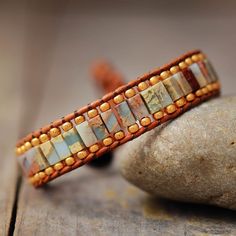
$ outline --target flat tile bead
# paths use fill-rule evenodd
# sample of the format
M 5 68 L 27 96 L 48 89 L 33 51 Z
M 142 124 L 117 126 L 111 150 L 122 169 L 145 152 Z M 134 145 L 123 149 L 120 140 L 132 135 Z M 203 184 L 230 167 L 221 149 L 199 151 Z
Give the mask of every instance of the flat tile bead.
M 87 146 L 85 147 L 89 147 L 94 144 L 98 141 L 89 124 L 87 121 L 85 121 L 80 124 L 75 126 L 76 129 L 83 141 L 83 143 Z
M 63 160 L 68 157 L 71 156 L 71 152 L 70 152 L 69 148 L 63 138 L 61 134 L 51 139 L 51 141 L 57 153 L 61 160 Z
M 213 82 L 211 78 L 210 74 L 207 69 L 205 63 L 202 61 L 198 61 L 200 62 L 197 62 L 199 66 L 199 67 L 201 70 L 208 83 L 212 83 Z
M 207 80 L 204 76 L 200 69 L 198 64 L 196 63 L 195 63 L 191 65 L 190 64 L 189 69 L 192 71 L 200 86 L 201 87 L 203 87 L 207 85 L 208 84 Z
M 50 165 L 53 165 L 60 161 L 60 159 L 55 149 L 50 141 L 47 141 L 47 142 L 40 144 L 40 147 L 43 153 Z
M 112 133 L 119 132 L 117 131 L 121 130 L 120 126 L 115 115 L 111 109 L 106 111 L 102 113 L 101 112 L 101 116 L 109 132 Z
M 30 171 L 31 164 L 27 158 L 26 153 L 23 154 L 17 158 L 18 162 L 20 165 L 22 169 L 24 174 L 27 176 L 29 175 Z
M 143 118 L 147 116 L 149 116 L 149 114 L 148 110 L 143 101 L 140 95 L 138 94 L 136 94 L 136 95 L 128 99 L 128 102 L 131 109 L 137 120 L 141 120 Z
M 187 69 L 189 68 L 184 68 L 182 71 L 183 74 L 185 78 L 191 87 L 193 91 L 195 91 L 199 89 L 200 87 L 200 86 L 194 75 L 191 70 Z
M 162 108 L 166 107 L 171 104 L 173 104 L 173 101 L 164 85 L 162 82 L 159 82 L 153 86 L 152 87 L 154 90 L 161 104 Z
M 193 90 L 190 85 L 187 81 L 182 72 L 179 72 L 177 73 L 172 76 L 177 82 L 182 90 L 184 94 L 185 95 L 186 95 L 192 92 Z
M 163 80 L 163 84 L 164 84 L 171 97 L 173 100 L 174 101 L 178 100 L 180 97 L 184 96 L 184 94 L 182 90 L 177 82 L 173 77 L 173 76 L 169 77 L 167 79 Z
M 144 100 L 147 106 L 150 113 L 153 114 L 158 111 L 162 108 L 161 104 L 155 92 L 151 86 L 150 88 L 149 88 L 145 90 L 140 93 Z
M 69 131 L 65 132 L 62 134 L 71 152 L 72 153 L 74 154 L 83 149 L 85 146 L 81 138 L 77 132 L 75 128 L 70 129 Z
M 102 140 L 108 136 L 109 134 L 100 116 L 99 115 L 89 120 L 89 124 L 98 140 Z
M 127 127 L 135 123 L 136 120 L 135 119 L 126 101 L 125 101 L 115 106 L 115 108 L 120 117 L 120 119 L 124 127 Z
M 205 59 L 204 58 L 204 62 L 208 71 L 210 75 L 211 79 L 212 82 L 216 82 L 218 80 L 218 76 L 215 70 L 214 69 L 214 68 L 210 62 L 209 60 Z
M 31 172 L 35 174 L 36 173 L 47 168 L 49 165 L 44 156 L 39 147 L 34 147 L 29 150 L 28 150 L 26 154 L 31 166 L 30 167 Z

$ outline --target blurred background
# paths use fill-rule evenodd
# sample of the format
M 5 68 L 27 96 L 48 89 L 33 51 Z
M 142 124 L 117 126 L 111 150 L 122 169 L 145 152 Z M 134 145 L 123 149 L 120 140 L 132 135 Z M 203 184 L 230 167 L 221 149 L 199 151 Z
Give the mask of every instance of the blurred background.
M 235 73 L 236 61 L 236 1 L 230 0 L 218 1 L 202 0 L 194 1 L 176 0 L 155 1 L 149 0 L 143 1 L 125 0 L 115 1 L 107 0 L 91 1 L 87 0 L 79 1 L 65 1 L 0 1 L 0 98 L 1 124 L 5 129 L 10 128 L 10 122 L 19 122 L 20 131 L 18 135 L 22 135 L 82 106 L 103 95 L 97 91 L 91 78 L 90 68 L 94 61 L 103 58 L 110 60 L 123 74 L 127 81 L 132 80 L 150 70 L 167 62 L 185 52 L 192 49 L 202 49 L 210 58 L 217 70 L 223 86 L 223 94 L 233 94 L 236 87 Z M 8 116 L 11 109 L 15 112 L 13 116 Z

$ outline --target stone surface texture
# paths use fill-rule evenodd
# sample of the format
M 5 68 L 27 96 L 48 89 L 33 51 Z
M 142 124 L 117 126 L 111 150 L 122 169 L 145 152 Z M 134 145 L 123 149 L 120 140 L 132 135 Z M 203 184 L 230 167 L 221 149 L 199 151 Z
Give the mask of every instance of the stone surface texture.
M 185 113 L 176 119 L 149 132 L 125 145 L 117 152 L 118 158 L 118 162 L 122 175 L 129 181 L 140 188 L 148 192 L 157 196 L 174 200 L 181 201 L 216 205 L 222 207 L 236 210 L 236 96 L 226 97 L 213 99 Z

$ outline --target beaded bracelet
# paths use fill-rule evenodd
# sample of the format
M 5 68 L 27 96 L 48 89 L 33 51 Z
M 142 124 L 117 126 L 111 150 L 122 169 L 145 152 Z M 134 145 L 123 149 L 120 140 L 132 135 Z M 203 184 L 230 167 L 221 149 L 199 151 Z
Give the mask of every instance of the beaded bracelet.
M 42 186 L 55 178 L 81 166 L 124 143 L 133 139 L 163 123 L 178 116 L 192 107 L 212 97 L 219 95 L 220 91 L 220 85 L 216 74 L 212 66 L 209 61 L 201 51 L 196 50 L 185 54 L 174 61 L 135 80 L 125 85 L 121 86 L 114 91 L 106 94 L 103 98 L 92 103 L 47 125 L 36 131 L 31 133 L 17 143 L 16 149 L 16 153 L 24 174 L 28 177 L 29 181 L 36 187 Z

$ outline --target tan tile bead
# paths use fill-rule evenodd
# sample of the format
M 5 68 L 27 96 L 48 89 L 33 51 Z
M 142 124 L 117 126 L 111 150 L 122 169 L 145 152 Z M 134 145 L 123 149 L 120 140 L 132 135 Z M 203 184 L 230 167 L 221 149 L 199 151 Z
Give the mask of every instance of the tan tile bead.
M 52 130 L 51 128 L 49 132 L 51 137 L 55 137 L 59 135 L 61 133 L 59 129 L 57 128 L 52 128 Z
M 83 151 L 79 151 L 77 154 L 77 157 L 80 159 L 84 159 L 88 154 L 86 150 L 81 150 Z
M 100 105 L 100 109 L 103 113 L 104 112 L 110 109 L 110 104 L 107 102 L 104 103 Z
M 110 137 L 108 137 L 104 139 L 103 142 L 104 145 L 107 146 L 111 145 L 113 143 L 113 139 Z
M 32 146 L 38 146 L 40 144 L 40 140 L 37 138 L 33 138 L 31 141 Z
M 53 169 L 52 167 L 49 167 L 45 169 L 46 176 L 47 174 L 48 176 L 52 174 L 54 170 Z
M 138 84 L 138 87 L 139 91 L 142 91 L 148 88 L 148 84 L 146 82 L 142 82 Z
M 58 164 L 57 162 L 54 166 L 54 169 L 58 171 L 62 169 L 63 167 L 63 165 L 60 161 Z
M 85 121 L 85 120 L 84 116 L 81 115 L 75 118 L 75 123 L 78 124 L 79 124 Z
M 161 119 L 164 115 L 163 111 L 159 111 L 155 113 L 154 112 L 153 116 L 156 120 Z
M 143 126 L 147 126 L 151 123 L 151 119 L 148 117 L 146 117 L 144 118 L 140 121 L 141 126 L 142 125 Z
M 170 114 L 174 113 L 176 110 L 176 106 L 173 104 L 166 107 L 166 109 L 167 113 Z
M 116 140 L 120 140 L 124 138 L 125 135 L 123 131 L 118 131 L 117 134 L 116 132 L 114 136 Z
M 124 99 L 123 95 L 118 95 L 114 97 L 113 101 L 117 104 L 118 104 L 124 101 Z
M 89 110 L 88 113 L 87 113 L 89 118 L 92 118 L 98 115 L 98 113 L 97 109 L 91 109 L 93 110 Z
M 99 150 L 99 146 L 96 144 L 93 145 L 89 147 L 89 151 L 93 153 L 97 152 Z
M 65 161 L 66 165 L 70 166 L 74 164 L 75 162 L 74 158 L 73 157 L 69 157 L 65 159 Z
M 183 97 L 179 99 L 175 102 L 178 107 L 181 107 L 185 105 L 186 103 L 186 99 Z
M 139 126 L 136 124 L 129 126 L 128 131 L 131 133 L 135 133 L 139 130 Z
M 191 93 L 186 96 L 186 100 L 189 101 L 189 102 L 194 100 L 195 99 L 195 95 L 192 93 Z
M 68 131 L 73 128 L 73 126 L 71 122 L 66 122 L 62 124 L 62 128 L 64 131 Z

